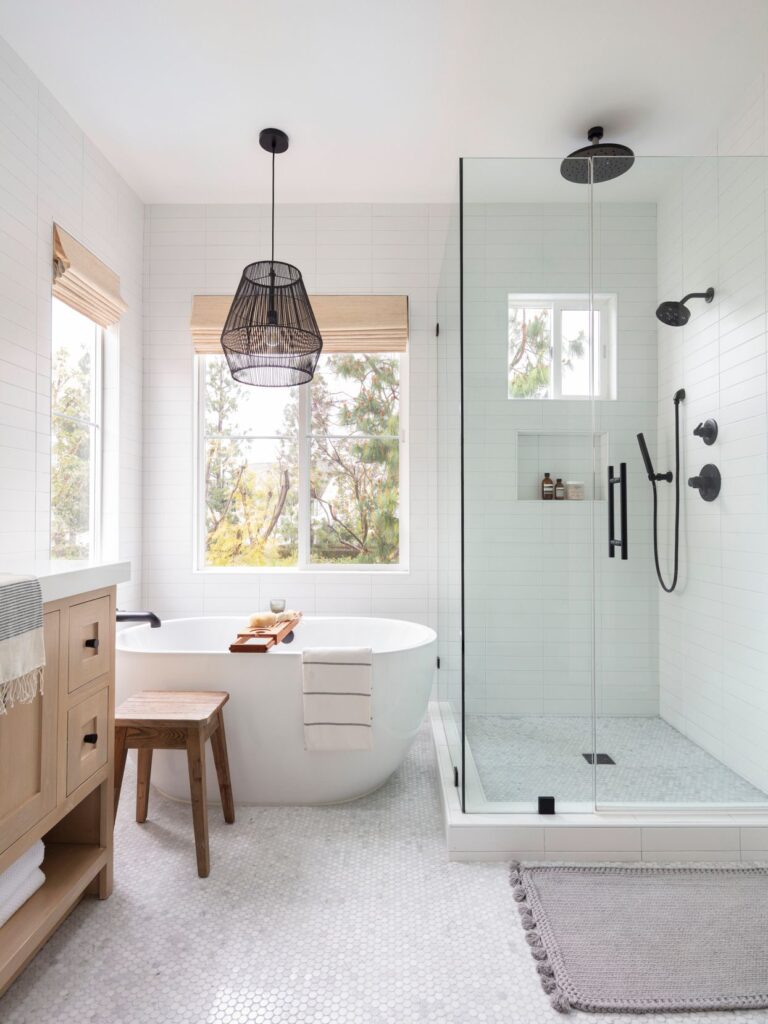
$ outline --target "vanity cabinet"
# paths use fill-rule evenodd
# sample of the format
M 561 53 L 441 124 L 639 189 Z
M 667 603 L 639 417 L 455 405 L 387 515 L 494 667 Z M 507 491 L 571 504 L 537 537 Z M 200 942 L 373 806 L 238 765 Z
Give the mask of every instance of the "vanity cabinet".
M 44 604 L 45 663 L 43 693 L 29 704 L 17 705 L 0 718 L 0 873 L 39 839 L 45 842 L 45 857 L 42 867 L 47 882 L 0 930 L 0 996 L 84 894 L 107 898 L 112 886 L 115 587 L 110 587 Z

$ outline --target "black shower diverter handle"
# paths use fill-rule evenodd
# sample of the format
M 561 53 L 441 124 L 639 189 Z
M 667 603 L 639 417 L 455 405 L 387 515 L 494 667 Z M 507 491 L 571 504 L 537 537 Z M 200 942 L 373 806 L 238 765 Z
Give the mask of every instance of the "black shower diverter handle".
M 717 438 L 718 434 L 718 426 L 717 421 L 711 418 L 699 423 L 693 431 L 694 436 L 700 437 L 706 445 L 711 446 Z

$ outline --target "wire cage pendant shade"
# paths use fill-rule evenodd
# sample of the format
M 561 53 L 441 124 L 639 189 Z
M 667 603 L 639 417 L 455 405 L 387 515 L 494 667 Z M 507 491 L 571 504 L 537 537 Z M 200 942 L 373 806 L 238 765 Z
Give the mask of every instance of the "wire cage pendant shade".
M 312 380 L 322 347 L 322 340 L 300 271 L 291 264 L 266 260 L 253 263 L 245 267 L 222 332 L 221 343 L 232 377 L 241 383 L 271 387 L 300 385 Z
M 316 319 L 300 272 L 296 266 L 274 260 L 275 189 L 275 155 L 288 149 L 288 137 L 278 129 L 265 129 L 260 134 L 260 145 L 272 153 L 272 253 L 270 259 L 252 263 L 245 267 L 221 335 L 221 343 L 232 377 L 239 382 L 250 385 L 272 387 L 302 385 L 312 380 L 323 345 Z

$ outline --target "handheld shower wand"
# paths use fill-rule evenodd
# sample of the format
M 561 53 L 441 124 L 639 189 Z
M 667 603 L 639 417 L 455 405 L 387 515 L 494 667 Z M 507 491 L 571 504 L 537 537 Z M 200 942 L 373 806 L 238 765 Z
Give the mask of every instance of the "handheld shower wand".
M 643 434 L 639 432 L 637 439 L 646 470 L 653 492 L 653 539 L 655 570 L 660 584 L 665 592 L 670 593 L 675 590 L 678 581 L 679 561 L 680 488 L 680 440 L 679 405 L 686 397 L 684 389 L 680 389 L 674 394 L 675 420 L 675 472 L 655 473 L 652 461 Z M 675 483 L 674 563 L 672 582 L 667 586 L 663 578 L 659 562 L 658 545 L 658 497 L 656 483 L 660 481 L 672 482 L 673 478 Z
M 651 459 L 644 437 L 643 433 L 638 433 L 637 438 L 638 442 L 644 462 L 649 481 L 659 481 L 663 480 L 669 482 L 673 481 L 673 475 L 671 471 L 664 473 L 655 474 Z

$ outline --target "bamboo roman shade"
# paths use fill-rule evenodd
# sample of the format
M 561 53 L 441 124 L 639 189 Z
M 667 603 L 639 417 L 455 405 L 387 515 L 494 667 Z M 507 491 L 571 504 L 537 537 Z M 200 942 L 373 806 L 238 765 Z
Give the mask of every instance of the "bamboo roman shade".
M 404 295 L 317 295 L 309 297 L 323 341 L 323 353 L 381 352 L 406 352 L 408 336 L 408 297 Z M 193 299 L 191 326 L 194 349 L 197 354 L 221 354 L 221 336 L 225 321 L 233 300 L 232 296 L 210 295 L 196 295 Z
M 53 229 L 53 295 L 74 309 L 103 327 L 107 327 L 117 322 L 127 308 L 120 295 L 120 278 L 91 252 L 55 223 Z

